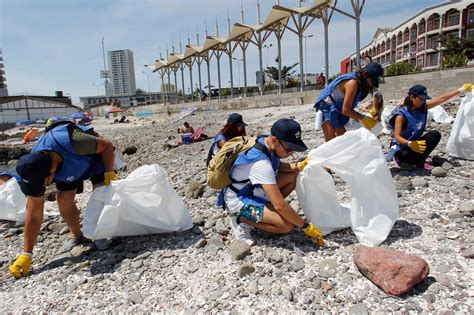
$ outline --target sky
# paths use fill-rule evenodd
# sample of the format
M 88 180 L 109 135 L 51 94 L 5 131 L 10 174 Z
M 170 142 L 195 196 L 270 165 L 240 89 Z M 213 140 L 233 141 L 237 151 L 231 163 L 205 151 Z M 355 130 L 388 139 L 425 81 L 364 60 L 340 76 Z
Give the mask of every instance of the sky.
M 173 44 L 178 53 L 180 39 L 184 48 L 190 36 L 191 44 L 196 44 L 196 31 L 200 35 L 201 46 L 205 37 L 205 24 L 209 35 L 216 35 L 216 20 L 220 36 L 227 36 L 227 14 L 231 23 L 241 22 L 241 4 L 244 9 L 244 23 L 256 25 L 256 0 L 46 0 L 0 0 L 0 47 L 3 51 L 5 77 L 10 95 L 28 94 L 45 95 L 54 95 L 54 91 L 60 90 L 72 97 L 74 103 L 78 103 L 80 96 L 97 95 L 98 89 L 100 94 L 104 94 L 103 80 L 98 76 L 103 68 L 102 48 L 101 43 L 104 37 L 106 50 L 131 49 L 134 54 L 135 72 L 137 87 L 148 91 L 148 76 L 151 91 L 160 91 L 161 80 L 157 73 L 151 74 L 145 65 L 154 63 L 161 51 L 165 57 L 167 48 L 171 53 Z M 444 2 L 446 0 L 366 0 L 361 17 L 361 48 L 371 41 L 378 27 L 394 27 L 428 6 Z M 354 20 L 335 12 L 329 27 L 329 74 L 339 73 L 340 61 L 355 52 L 355 25 Z M 307 38 L 306 57 L 306 68 L 309 73 L 321 72 L 324 66 L 324 40 L 323 25 L 320 20 L 315 20 L 306 31 Z M 285 30 L 282 41 L 282 65 L 290 65 L 299 61 L 297 34 Z M 247 51 L 247 71 L 248 85 L 255 85 L 255 73 L 258 69 L 258 50 L 252 44 Z M 265 43 L 273 46 L 263 50 L 263 65 L 276 66 L 277 49 L 274 34 Z M 225 56 L 221 60 L 221 86 L 229 86 L 229 58 Z M 266 17 L 277 0 L 260 0 L 262 22 Z M 211 84 L 217 86 L 217 66 L 213 58 L 211 69 Z M 339 0 L 338 8 L 353 12 L 349 0 Z M 233 60 L 234 76 L 234 87 L 239 85 L 238 62 Z M 298 6 L 298 0 L 281 0 L 280 5 L 294 7 Z M 185 69 L 185 89 L 189 88 L 189 70 Z M 243 70 L 240 62 L 240 83 L 243 87 Z M 203 66 L 203 85 L 207 84 L 206 70 Z M 238 48 L 234 54 L 235 59 L 241 58 L 241 53 Z M 194 66 L 193 81 L 197 82 L 197 70 Z M 182 79 L 178 76 L 178 87 Z M 310 5 L 313 0 L 305 0 Z

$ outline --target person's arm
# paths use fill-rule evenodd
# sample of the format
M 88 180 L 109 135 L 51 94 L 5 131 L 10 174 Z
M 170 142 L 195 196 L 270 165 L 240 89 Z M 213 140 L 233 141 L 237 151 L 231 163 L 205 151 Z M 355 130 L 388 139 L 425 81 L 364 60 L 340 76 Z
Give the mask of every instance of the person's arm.
M 105 171 L 106 172 L 114 172 L 114 159 L 115 157 L 112 143 L 104 139 L 100 138 L 96 138 L 97 144 L 97 149 L 96 153 L 101 155 L 102 158 L 104 163 Z
M 358 84 L 356 80 L 350 80 L 346 82 L 345 81 L 344 87 L 343 87 L 345 91 L 342 109 L 342 114 L 357 121 L 361 121 L 364 117 L 363 115 L 359 113 L 352 109 L 352 104 L 357 94 L 358 88 Z
M 408 146 L 408 144 L 409 140 L 408 140 L 401 135 L 403 131 L 403 126 L 406 120 L 404 116 L 403 115 L 399 115 L 396 117 L 395 124 L 394 135 L 395 139 L 399 144 L 403 145 Z
M 227 141 L 223 140 L 221 140 L 217 142 L 217 144 L 218 148 L 222 148 L 222 147 L 225 143 Z
M 288 221 L 297 227 L 301 227 L 304 225 L 304 221 L 288 203 L 283 197 L 279 189 L 277 184 L 263 184 L 262 187 L 264 191 L 268 197 L 276 212 Z
M 297 163 L 286 163 L 282 162 L 281 164 L 280 162 L 279 172 L 284 173 L 291 173 L 298 172 L 300 171 L 297 165 Z
M 44 196 L 35 197 L 31 196 L 27 196 L 27 209 L 25 221 L 24 236 L 24 252 L 28 253 L 32 253 L 38 235 L 43 221 L 44 203 Z
M 441 96 L 425 101 L 429 109 L 441 104 L 456 96 L 458 96 L 460 95 L 460 91 L 459 90 L 453 91 Z

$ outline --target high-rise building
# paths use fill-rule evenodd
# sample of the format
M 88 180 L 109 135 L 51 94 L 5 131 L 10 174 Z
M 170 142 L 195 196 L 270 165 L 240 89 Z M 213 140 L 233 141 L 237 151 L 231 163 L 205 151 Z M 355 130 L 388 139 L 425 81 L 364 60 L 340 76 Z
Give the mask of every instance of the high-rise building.
M 2 50 L 0 47 L 0 97 L 7 96 L 8 96 L 8 92 L 6 83 L 4 82 L 6 81 L 4 68 L 3 59 Z
M 134 66 L 133 52 L 128 49 L 120 50 L 108 51 L 108 56 L 109 70 L 111 82 L 111 94 L 113 95 L 130 94 L 135 93 L 136 89 L 135 73 Z

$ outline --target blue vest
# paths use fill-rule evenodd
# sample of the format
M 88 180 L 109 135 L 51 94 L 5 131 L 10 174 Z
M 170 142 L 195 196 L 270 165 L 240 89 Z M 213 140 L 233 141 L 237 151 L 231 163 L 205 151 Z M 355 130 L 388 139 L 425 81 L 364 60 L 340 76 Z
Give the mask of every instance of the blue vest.
M 402 131 L 401 136 L 409 141 L 414 141 L 419 139 L 422 135 L 426 127 L 428 107 L 425 102 L 420 108 L 413 110 L 409 110 L 408 108 L 404 108 L 394 113 L 392 117 L 389 122 L 390 125 L 394 130 L 395 126 L 395 120 L 398 115 L 403 115 L 406 120 L 406 128 Z M 399 151 L 406 146 L 397 143 L 396 151 Z M 395 138 L 392 143 L 396 142 Z
M 229 175 L 233 183 L 247 183 L 244 187 L 239 190 L 235 189 L 232 184 L 228 188 L 233 190 L 241 201 L 246 204 L 249 204 L 253 206 L 261 206 L 266 204 L 270 201 L 265 198 L 258 197 L 254 195 L 254 189 L 262 187 L 259 184 L 255 185 L 251 184 L 250 180 L 237 181 L 232 178 L 232 172 L 237 165 L 250 164 L 258 161 L 267 159 L 271 161 L 272 167 L 276 178 L 280 165 L 280 158 L 270 153 L 264 141 L 264 137 L 260 137 L 256 141 L 265 147 L 266 152 L 264 152 L 258 148 L 254 147 L 239 155 L 229 171 Z M 219 194 L 217 202 L 217 206 L 222 206 L 224 201 L 224 188 Z
M 92 127 L 86 126 L 81 126 L 77 125 L 73 127 L 70 123 L 63 125 L 59 125 L 42 136 L 36 143 L 31 152 L 46 151 L 51 151 L 60 155 L 63 160 L 62 166 L 59 172 L 55 174 L 53 182 L 72 182 L 89 178 L 92 173 L 94 165 L 98 163 L 100 164 L 100 168 L 104 168 L 101 156 L 97 154 L 93 155 L 77 155 L 74 150 L 71 141 L 68 130 L 68 128 L 78 128 L 85 132 L 93 128 Z
M 353 72 L 341 75 L 331 82 L 327 87 L 317 98 L 314 107 L 316 111 L 320 110 L 323 106 L 330 106 L 330 110 L 336 117 L 331 117 L 331 124 L 338 126 L 342 124 L 343 126 L 349 121 L 349 117 L 342 115 L 343 99 L 336 100 L 332 98 L 332 103 L 330 104 L 326 103 L 325 99 L 330 96 L 339 83 L 343 81 L 350 80 L 356 80 L 357 78 L 356 72 Z M 359 87 L 356 96 L 353 101 L 351 107 L 353 110 L 357 105 L 358 103 L 364 99 L 368 94 Z
M 212 146 L 212 150 L 214 150 L 214 147 L 217 146 L 217 143 L 223 140 L 226 141 L 227 141 L 226 137 L 221 133 L 217 134 L 213 140 Z
M 2 175 L 6 175 L 16 179 L 18 183 L 21 180 L 19 176 L 16 174 L 11 172 L 5 171 L 0 170 L 0 176 Z

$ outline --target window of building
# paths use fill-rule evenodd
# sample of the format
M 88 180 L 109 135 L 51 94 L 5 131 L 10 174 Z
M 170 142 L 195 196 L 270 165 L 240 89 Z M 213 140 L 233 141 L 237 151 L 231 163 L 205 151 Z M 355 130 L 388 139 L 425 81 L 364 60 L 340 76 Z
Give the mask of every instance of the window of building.
M 422 21 L 421 21 L 418 27 L 418 35 L 420 35 L 426 32 L 425 31 L 426 24 L 424 20 Z
M 439 53 L 437 53 L 433 54 L 427 55 L 426 64 L 426 66 L 437 66 L 439 61 L 438 54 Z
M 472 30 L 467 30 L 466 37 L 466 38 L 470 40 L 474 40 L 474 29 L 470 29 Z
M 470 8 L 472 9 L 469 9 L 468 13 L 467 24 L 474 24 L 474 8 Z
M 424 67 L 424 62 L 423 57 L 419 57 L 417 61 L 417 66 L 420 67 Z
M 460 21 L 460 13 L 458 12 L 453 12 L 455 13 L 451 13 L 448 15 L 447 24 L 448 28 L 450 26 L 454 26 L 459 25 Z
M 423 44 L 425 44 L 424 39 L 419 39 L 418 42 L 418 52 L 423 51 L 425 49 L 425 45 Z

